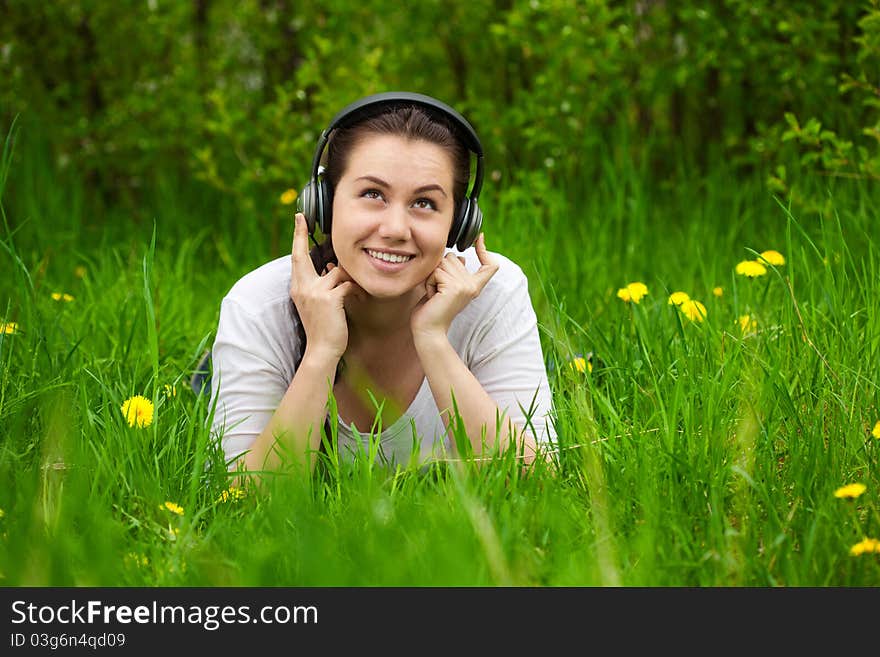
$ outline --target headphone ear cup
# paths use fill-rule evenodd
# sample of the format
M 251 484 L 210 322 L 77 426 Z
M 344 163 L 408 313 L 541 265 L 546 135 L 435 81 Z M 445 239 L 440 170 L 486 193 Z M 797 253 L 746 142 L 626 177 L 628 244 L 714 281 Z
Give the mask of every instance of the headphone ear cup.
M 318 212 L 317 205 L 317 196 L 314 182 L 309 182 L 302 190 L 297 199 L 297 211 L 303 214 L 306 219 L 308 231 L 310 235 L 314 233 Z
M 313 235 L 317 226 L 324 235 L 330 235 L 332 200 L 332 194 L 328 185 L 323 179 L 317 182 L 310 181 L 302 190 L 297 200 L 297 211 L 303 213 L 306 219 L 309 234 Z
M 465 229 L 463 231 L 463 235 L 460 243 L 459 250 L 463 251 L 474 244 L 481 230 L 482 220 L 482 213 L 475 199 L 469 206 L 469 215 Z
M 468 198 L 463 203 L 460 215 L 460 221 L 453 224 L 459 229 L 451 231 L 447 247 L 455 246 L 458 250 L 462 252 L 474 244 L 478 236 L 481 229 L 482 219 L 482 213 L 476 200 Z
M 317 224 L 323 235 L 329 236 L 332 228 L 332 189 L 328 182 L 322 179 L 318 182 L 317 193 L 318 204 L 319 206 L 317 214 Z
M 462 236 L 463 232 L 469 212 L 470 198 L 465 198 L 454 218 L 446 244 L 447 248 L 456 247 Z

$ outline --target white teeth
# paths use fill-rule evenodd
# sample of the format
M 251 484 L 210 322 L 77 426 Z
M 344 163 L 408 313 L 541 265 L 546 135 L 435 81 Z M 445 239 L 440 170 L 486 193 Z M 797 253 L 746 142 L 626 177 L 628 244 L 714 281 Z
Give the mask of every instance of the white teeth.
M 392 263 L 401 263 L 409 260 L 414 256 L 405 256 L 370 250 L 367 250 L 368 254 L 375 258 Z

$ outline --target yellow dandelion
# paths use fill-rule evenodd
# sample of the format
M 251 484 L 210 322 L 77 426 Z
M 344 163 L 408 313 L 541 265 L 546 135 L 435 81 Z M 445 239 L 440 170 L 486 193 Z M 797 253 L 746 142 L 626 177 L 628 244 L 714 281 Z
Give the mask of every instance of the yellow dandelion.
M 866 538 L 850 548 L 850 554 L 853 556 L 859 556 L 865 553 L 880 553 L 880 540 L 871 538 Z
M 688 294 L 682 291 L 676 291 L 671 294 L 668 299 L 668 304 L 671 305 L 681 306 L 684 303 L 690 300 L 690 298 Z
M 134 552 L 129 552 L 124 559 L 127 564 L 132 564 L 138 567 L 145 567 L 149 564 L 149 560 L 147 556 L 138 554 Z
M 226 490 L 222 491 L 216 502 L 230 502 L 228 501 L 236 502 L 242 499 L 246 496 L 245 490 L 236 486 L 231 486 Z
M 140 395 L 135 395 L 124 402 L 121 408 L 129 426 L 148 427 L 152 423 L 154 407 L 152 401 Z
M 0 333 L 9 334 L 18 332 L 18 324 L 15 322 L 4 322 L 0 324 Z
M 767 250 L 760 254 L 761 259 L 772 265 L 776 266 L 780 266 L 785 264 L 785 259 L 783 255 L 777 251 L 773 250 Z
M 854 483 L 838 488 L 834 493 L 835 498 L 857 498 L 865 492 L 866 486 L 860 483 Z
M 73 296 L 67 293 L 53 292 L 51 296 L 53 300 L 59 301 L 70 302 L 75 298 Z
M 751 316 L 747 314 L 741 316 L 736 320 L 740 328 L 742 335 L 756 330 L 757 323 L 755 319 L 751 318 Z
M 717 286 L 713 288 L 712 292 L 715 297 L 719 297 L 723 296 L 723 288 L 719 286 Z
M 73 273 L 76 277 L 81 279 L 85 277 L 86 273 L 86 269 L 84 265 L 80 265 L 75 268 Z
M 172 384 L 164 384 L 164 393 L 166 397 L 176 397 L 177 392 L 176 390 L 176 386 Z
M 291 188 L 284 191 L 280 196 L 280 202 L 285 205 L 289 205 L 294 203 L 299 193 L 294 189 Z
M 634 282 L 629 284 L 624 288 L 620 288 L 617 293 L 617 297 L 627 302 L 639 303 L 642 297 L 648 294 L 648 289 L 642 282 Z
M 582 357 L 578 357 L 569 362 L 569 368 L 577 371 L 581 373 L 588 372 L 592 372 L 593 367 L 591 362 Z
M 678 307 L 691 321 L 701 322 L 705 319 L 707 312 L 705 306 L 700 302 L 692 299 L 688 299 Z
M 876 424 L 874 426 L 872 430 L 871 435 L 875 438 L 880 439 L 880 420 L 878 420 Z
M 0 519 L 2 519 L 5 515 L 5 511 L 2 509 L 0 509 Z
M 748 261 L 742 261 L 736 265 L 735 269 L 736 273 L 751 278 L 757 277 L 766 274 L 766 267 L 760 262 L 756 260 L 750 260 Z
M 184 509 L 176 503 L 170 501 L 166 501 L 163 505 L 160 505 L 160 509 L 165 509 L 177 515 L 184 515 Z

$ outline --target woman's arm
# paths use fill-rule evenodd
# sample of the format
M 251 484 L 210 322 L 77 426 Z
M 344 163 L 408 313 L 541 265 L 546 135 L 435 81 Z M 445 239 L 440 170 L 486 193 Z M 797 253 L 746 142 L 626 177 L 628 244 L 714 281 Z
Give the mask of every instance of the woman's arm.
M 495 447 L 502 451 L 513 445 L 529 464 L 538 452 L 538 441 L 548 441 L 552 435 L 546 415 L 532 422 L 535 411 L 546 413 L 551 403 L 535 315 L 528 292 L 527 278 L 516 265 L 487 251 L 482 233 L 474 245 L 480 266 L 472 275 L 465 266 L 464 258 L 448 253 L 426 283 L 426 294 L 414 311 L 411 320 L 414 343 L 437 405 L 448 429 L 454 400 L 476 455 Z M 447 336 L 453 321 L 457 316 L 470 333 L 464 352 L 460 357 Z M 502 262 L 506 265 L 502 280 L 489 284 Z M 531 424 L 538 436 L 527 430 Z M 532 401 L 537 401 L 537 408 L 532 411 Z
M 348 342 L 348 328 L 344 307 L 346 296 L 359 294 L 360 288 L 343 269 L 328 264 L 322 274 L 318 274 L 307 249 L 307 227 L 305 217 L 297 212 L 291 256 L 291 275 L 289 295 L 295 304 L 305 333 L 309 337 L 303 358 L 273 414 L 252 445 L 243 462 L 246 469 L 252 471 L 287 469 L 291 465 L 301 470 L 304 465 L 310 474 L 316 462 L 311 456 L 320 446 L 322 425 L 326 416 L 328 399 L 333 386 L 337 366 Z
M 536 440 L 530 433 L 515 425 L 511 420 L 502 418 L 502 412 L 474 375 L 457 354 L 446 336 L 439 336 L 432 339 L 424 338 L 416 342 L 416 348 L 438 408 L 448 429 L 454 412 L 453 397 L 471 443 L 474 454 L 479 455 L 496 447 L 496 439 L 499 452 L 506 450 L 513 444 L 517 454 L 522 453 L 525 464 L 533 463 L 538 451 Z M 502 420 L 499 427 L 497 419 Z
M 307 446 L 317 447 L 328 401 L 328 380 L 333 380 L 338 360 L 310 342 L 298 367 L 293 366 L 297 345 L 286 302 L 267 304 L 259 315 L 252 314 L 230 297 L 222 302 L 217 335 L 213 348 L 212 405 L 211 431 L 220 440 L 229 471 L 274 469 L 288 453 L 304 464 Z M 239 475 L 234 483 L 241 485 L 243 477 Z
M 243 459 L 243 465 L 248 471 L 257 472 L 266 470 L 277 471 L 291 466 L 300 469 L 305 465 L 310 473 L 314 468 L 316 460 L 311 455 L 320 448 L 321 430 L 326 417 L 329 392 L 332 388 L 339 358 L 329 353 L 311 350 L 307 347 L 306 352 L 278 407 Z

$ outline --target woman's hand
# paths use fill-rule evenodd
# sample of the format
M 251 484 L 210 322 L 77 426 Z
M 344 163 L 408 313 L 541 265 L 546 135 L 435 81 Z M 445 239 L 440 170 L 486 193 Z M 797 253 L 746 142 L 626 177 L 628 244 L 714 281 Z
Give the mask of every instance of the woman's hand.
M 457 257 L 451 252 L 446 255 L 435 270 L 425 281 L 425 294 L 411 314 L 410 326 L 415 340 L 445 338 L 452 321 L 463 308 L 478 296 L 499 267 L 490 257 L 485 247 L 484 234 L 480 233 L 475 244 L 475 250 L 482 266 L 472 275 L 465 267 L 463 258 Z
M 291 284 L 289 293 L 299 313 L 307 338 L 307 348 L 309 352 L 322 354 L 338 360 L 344 354 L 348 341 L 348 326 L 344 308 L 345 298 L 363 291 L 344 270 L 330 263 L 321 275 L 316 272 L 308 251 L 308 236 L 306 220 L 302 213 L 296 213 L 292 249 Z

